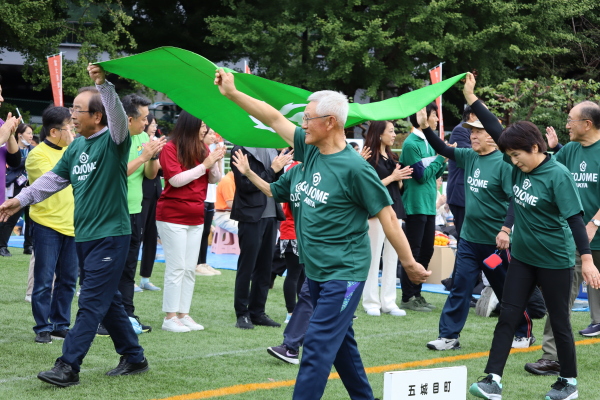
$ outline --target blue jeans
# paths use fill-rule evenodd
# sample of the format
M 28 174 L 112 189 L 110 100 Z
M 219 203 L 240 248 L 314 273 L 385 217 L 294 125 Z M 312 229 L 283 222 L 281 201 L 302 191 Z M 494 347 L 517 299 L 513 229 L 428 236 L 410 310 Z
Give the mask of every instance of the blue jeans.
M 127 357 L 127 362 L 136 363 L 143 361 L 144 357 L 143 349 L 139 344 L 131 323 L 124 309 L 118 287 L 129 248 L 130 235 L 123 235 L 104 238 L 87 242 L 77 242 L 76 246 L 81 272 L 81 289 L 78 304 L 79 308 L 74 325 L 67 335 L 63 345 L 63 354 L 60 359 L 71 366 L 75 372 L 79 372 L 83 359 L 87 353 L 95 337 L 99 323 L 102 322 L 110 335 L 117 353 Z
M 302 357 L 293 395 L 293 400 L 316 400 L 321 399 L 333 364 L 352 400 L 373 400 L 373 395 L 356 343 L 352 326 L 354 313 L 360 300 L 364 286 L 364 282 L 355 282 L 336 280 L 324 282 L 317 282 L 307 278 L 314 310 L 305 338 Z
M 69 328 L 71 315 L 71 305 L 75 291 L 78 272 L 78 263 L 74 237 L 64 235 L 50 228 L 34 222 L 33 232 L 35 257 L 34 272 L 34 283 L 32 295 L 32 311 L 36 324 L 33 329 L 35 333 L 65 330 Z M 53 279 L 55 275 L 54 287 L 53 291 Z
M 509 265 L 506 251 L 499 253 L 503 263 L 492 270 L 482 262 L 496 251 L 496 245 L 479 244 L 462 239 L 459 241 L 452 286 L 440 316 L 439 329 L 439 336 L 445 338 L 458 338 L 466 322 L 470 309 L 469 305 L 472 293 L 479 276 L 483 271 L 499 301 L 502 301 L 506 277 Z M 532 322 L 526 309 L 519 321 L 516 335 L 522 337 L 531 337 Z

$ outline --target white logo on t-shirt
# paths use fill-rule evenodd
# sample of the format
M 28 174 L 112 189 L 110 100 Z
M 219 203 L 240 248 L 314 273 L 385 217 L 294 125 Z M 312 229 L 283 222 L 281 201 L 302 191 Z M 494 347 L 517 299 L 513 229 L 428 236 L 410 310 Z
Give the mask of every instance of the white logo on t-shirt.
M 88 162 L 89 156 L 84 152 L 80 155 L 79 159 L 80 163 L 84 164 Z
M 313 186 L 318 186 L 321 180 L 321 176 L 319 172 L 318 172 L 314 174 L 313 173 L 313 178 L 312 180 Z
M 477 178 L 480 176 L 480 170 L 481 169 L 477 168 L 474 173 L 474 177 Z
M 525 179 L 522 186 L 523 190 L 525 190 L 529 189 L 532 185 L 529 179 Z
M 587 165 L 585 161 L 583 161 L 580 165 L 580 170 L 581 172 L 585 172 L 585 171 L 587 167 Z

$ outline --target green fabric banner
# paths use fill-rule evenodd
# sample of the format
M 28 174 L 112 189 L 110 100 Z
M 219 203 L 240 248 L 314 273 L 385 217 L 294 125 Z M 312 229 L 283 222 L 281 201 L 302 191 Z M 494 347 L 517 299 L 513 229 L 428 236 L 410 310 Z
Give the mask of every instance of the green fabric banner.
M 198 54 L 175 47 L 162 47 L 139 54 L 99 63 L 106 71 L 139 82 L 155 90 L 163 93 L 183 109 L 201 119 L 222 136 L 231 142 L 239 145 L 253 147 L 281 148 L 288 145 L 270 128 L 264 125 L 220 93 L 218 87 L 214 85 L 216 65 Z M 395 98 L 368 104 L 351 103 L 346 127 L 353 126 L 369 120 L 391 120 L 403 118 L 415 113 L 438 97 L 466 75 L 461 74 L 436 84 L 410 92 Z M 300 126 L 307 99 L 311 92 L 249 74 L 236 73 L 235 80 L 237 89 L 273 106 L 291 121 Z

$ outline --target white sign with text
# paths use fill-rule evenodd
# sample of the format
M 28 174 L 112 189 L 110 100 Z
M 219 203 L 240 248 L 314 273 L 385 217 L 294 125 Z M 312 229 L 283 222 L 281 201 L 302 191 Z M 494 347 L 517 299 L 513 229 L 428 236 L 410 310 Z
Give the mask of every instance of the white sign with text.
M 429 369 L 398 371 L 388 372 L 384 374 L 384 400 L 461 400 L 466 399 L 467 383 L 467 370 L 466 366 Z

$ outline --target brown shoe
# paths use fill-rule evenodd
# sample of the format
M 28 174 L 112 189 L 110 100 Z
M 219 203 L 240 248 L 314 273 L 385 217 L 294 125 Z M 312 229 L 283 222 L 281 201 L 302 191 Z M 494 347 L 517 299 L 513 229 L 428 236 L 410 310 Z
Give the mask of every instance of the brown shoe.
M 540 359 L 534 363 L 526 363 L 524 368 L 528 372 L 535 375 L 559 375 L 560 371 L 560 366 L 559 362 L 546 359 Z

